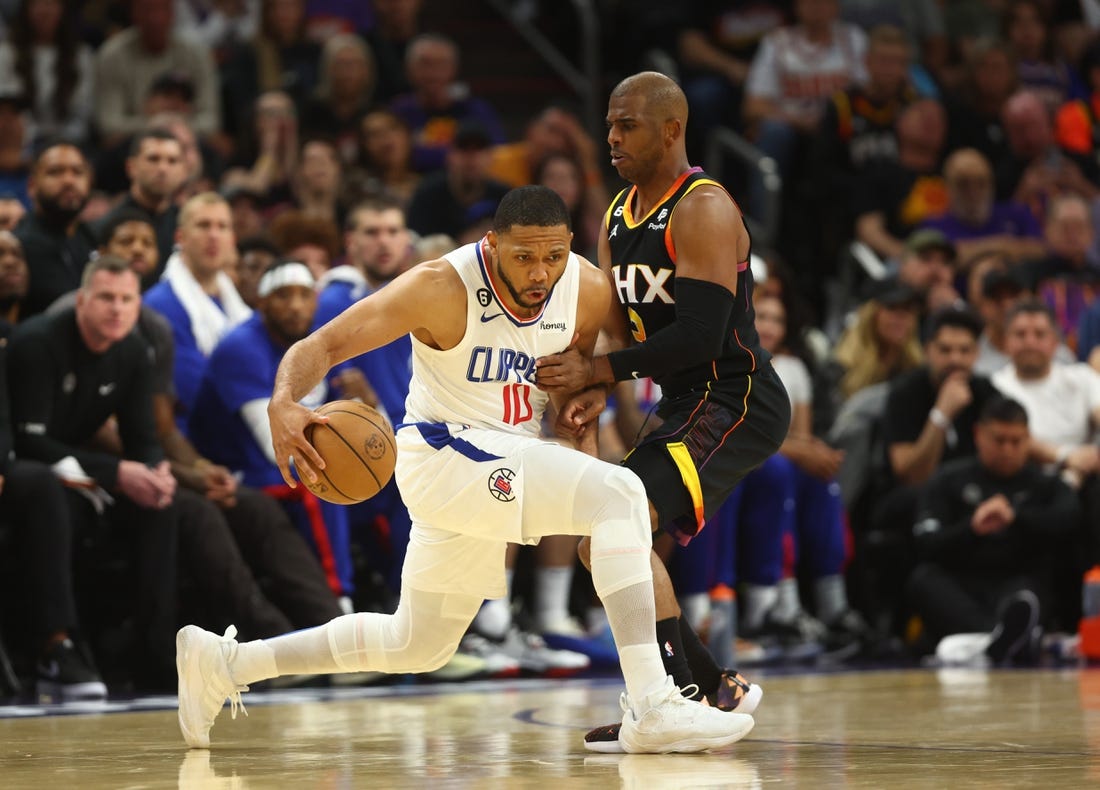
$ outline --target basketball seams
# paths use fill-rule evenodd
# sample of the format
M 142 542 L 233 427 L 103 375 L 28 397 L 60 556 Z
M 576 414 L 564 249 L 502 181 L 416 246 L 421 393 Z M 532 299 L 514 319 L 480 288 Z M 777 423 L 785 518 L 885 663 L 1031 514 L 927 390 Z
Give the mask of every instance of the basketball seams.
M 317 413 L 324 416 L 335 414 L 346 414 L 361 419 L 369 424 L 377 430 L 380 436 L 384 438 L 391 450 L 396 456 L 396 446 L 390 439 L 392 431 L 388 424 L 384 422 L 380 423 L 374 420 L 369 416 L 356 411 L 343 408 L 335 408 L 325 410 L 323 406 Z
M 380 490 L 382 486 L 377 474 L 374 471 L 368 459 L 364 458 L 356 448 L 338 431 L 330 426 L 321 424 L 330 431 L 336 437 L 352 452 L 362 465 L 371 475 Z
M 370 405 L 356 401 L 332 401 L 315 410 L 318 415 L 335 418 L 338 424 L 332 422 L 311 424 L 308 436 L 315 449 L 327 462 L 336 464 L 331 471 L 318 470 L 320 476 L 328 485 L 336 504 L 353 504 L 367 500 L 379 493 L 392 477 L 397 452 L 395 438 L 387 420 Z M 367 496 L 363 491 L 369 486 L 368 478 L 360 477 L 356 465 L 366 470 L 375 489 Z M 318 424 L 327 427 L 338 442 L 316 432 Z M 381 445 L 377 444 L 378 437 L 387 437 Z M 331 502 L 330 498 L 314 491 L 318 496 Z M 337 478 L 344 481 L 340 486 L 334 482 Z M 356 493 L 349 497 L 344 488 Z M 385 451 L 388 446 L 390 455 Z

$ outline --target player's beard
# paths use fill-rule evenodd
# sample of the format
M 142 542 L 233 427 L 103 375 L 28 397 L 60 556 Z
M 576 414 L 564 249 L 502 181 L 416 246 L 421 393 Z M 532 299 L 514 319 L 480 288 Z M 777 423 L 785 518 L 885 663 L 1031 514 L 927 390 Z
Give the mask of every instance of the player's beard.
M 532 301 L 524 296 L 525 292 L 517 288 L 509 279 L 504 272 L 498 260 L 495 265 L 495 270 L 498 278 L 508 291 L 514 300 L 520 307 L 534 311 L 539 309 L 545 302 L 548 299 L 552 285 L 536 288 L 546 293 L 544 297 L 536 301 Z
M 68 201 L 64 203 L 55 198 L 39 195 L 37 199 L 41 221 L 48 227 L 55 228 L 67 228 L 80 214 L 87 202 L 87 195 L 75 201 Z

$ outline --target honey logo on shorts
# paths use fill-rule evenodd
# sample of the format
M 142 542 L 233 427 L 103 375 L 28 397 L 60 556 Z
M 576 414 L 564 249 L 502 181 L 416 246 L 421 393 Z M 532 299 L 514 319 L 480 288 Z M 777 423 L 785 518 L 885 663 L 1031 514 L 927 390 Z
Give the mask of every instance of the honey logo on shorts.
M 498 500 L 504 502 L 509 502 L 514 500 L 515 496 L 512 482 L 515 476 L 514 471 L 506 468 L 500 468 L 491 473 L 488 482 L 489 492 Z

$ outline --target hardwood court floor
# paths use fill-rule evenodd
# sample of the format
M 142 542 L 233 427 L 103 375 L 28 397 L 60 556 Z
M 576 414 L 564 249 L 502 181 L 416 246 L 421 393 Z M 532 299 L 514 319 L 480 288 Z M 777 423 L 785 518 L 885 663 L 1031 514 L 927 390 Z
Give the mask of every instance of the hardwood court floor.
M 390 788 L 604 788 L 785 787 L 808 788 L 1070 788 L 1100 786 L 1100 668 L 1032 671 L 922 670 L 759 676 L 766 690 L 753 734 L 723 753 L 695 755 L 594 755 L 583 750 L 580 738 L 589 726 L 612 721 L 618 714 L 619 682 L 613 679 L 491 681 L 445 686 L 413 685 L 381 688 L 289 691 L 245 694 L 249 716 L 232 721 L 226 708 L 212 731 L 212 751 L 187 751 L 176 728 L 174 697 L 66 708 L 67 715 L 43 715 L 40 708 L 0 707 L 0 772 L 0 788 L 197 788 L 201 789 Z

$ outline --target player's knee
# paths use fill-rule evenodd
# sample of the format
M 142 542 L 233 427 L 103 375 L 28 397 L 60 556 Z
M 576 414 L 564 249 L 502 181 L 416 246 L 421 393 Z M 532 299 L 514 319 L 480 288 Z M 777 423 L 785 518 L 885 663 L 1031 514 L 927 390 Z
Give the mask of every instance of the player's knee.
M 593 525 L 589 553 L 597 556 L 608 551 L 644 547 L 648 550 L 652 544 L 650 521 L 648 514 L 648 503 L 643 485 L 637 475 L 623 467 L 617 467 L 606 477 L 607 493 L 604 507 L 598 522 Z

